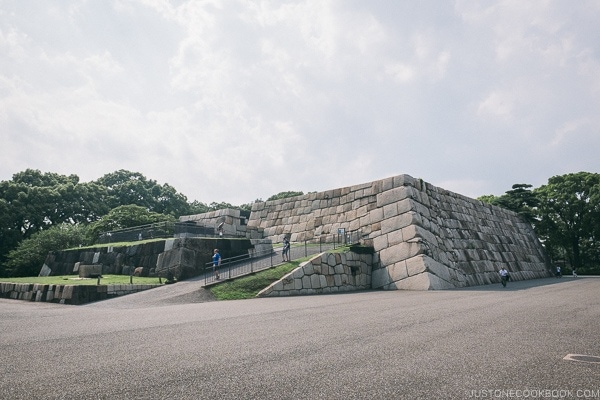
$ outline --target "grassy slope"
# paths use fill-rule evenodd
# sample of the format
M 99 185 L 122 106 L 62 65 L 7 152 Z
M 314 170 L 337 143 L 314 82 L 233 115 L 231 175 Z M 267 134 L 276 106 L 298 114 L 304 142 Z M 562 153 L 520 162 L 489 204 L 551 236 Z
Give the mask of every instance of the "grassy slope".
M 303 262 L 307 259 L 299 259 L 280 265 L 276 267 L 232 280 L 221 283 L 210 288 L 210 290 L 217 300 L 222 300 L 245 299 L 253 298 L 263 289 L 292 271 L 299 266 Z

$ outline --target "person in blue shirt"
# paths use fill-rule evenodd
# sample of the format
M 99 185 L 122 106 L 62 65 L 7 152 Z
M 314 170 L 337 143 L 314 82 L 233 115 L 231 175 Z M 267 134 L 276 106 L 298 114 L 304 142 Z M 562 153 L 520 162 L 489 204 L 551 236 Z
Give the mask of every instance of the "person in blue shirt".
M 213 262 L 213 269 L 214 275 L 216 279 L 220 279 L 219 275 L 218 268 L 221 264 L 221 257 L 218 249 L 214 249 L 214 253 L 212 258 Z

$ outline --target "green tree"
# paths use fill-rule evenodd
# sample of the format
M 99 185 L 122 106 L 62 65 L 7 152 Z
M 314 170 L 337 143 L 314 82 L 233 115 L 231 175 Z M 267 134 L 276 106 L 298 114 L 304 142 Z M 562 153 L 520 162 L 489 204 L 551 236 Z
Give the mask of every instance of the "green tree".
M 512 184 L 512 190 L 506 191 L 505 194 L 493 200 L 492 203 L 516 212 L 524 217 L 528 222 L 533 223 L 535 220 L 535 210 L 539 204 L 539 200 L 536 195 L 531 189 L 533 185 L 527 184 Z
M 97 221 L 112 209 L 126 205 L 138 205 L 146 211 L 176 217 L 189 214 L 210 211 L 212 207 L 196 202 L 188 204 L 186 197 L 167 184 L 159 185 L 153 180 L 146 179 L 142 174 L 123 170 L 108 174 L 94 182 L 81 183 L 77 175 L 62 175 L 54 173 L 43 173 L 38 170 L 28 169 L 13 175 L 12 180 L 0 182 L 0 276 L 6 275 L 6 263 L 9 252 L 15 249 L 21 241 L 29 238 L 36 233 L 64 223 L 77 224 L 89 224 Z M 170 219 L 154 217 L 149 219 L 142 219 L 141 225 L 151 221 Z M 213 209 L 223 208 L 224 204 L 212 203 Z M 94 229 L 106 229 L 97 224 Z
M 96 220 L 109 211 L 107 204 L 107 192 L 105 188 L 91 183 L 79 183 L 79 178 L 75 175 L 66 176 L 53 173 L 43 173 L 38 170 L 29 169 L 13 175 L 13 180 L 0 182 L 0 274 L 5 274 L 4 267 L 9 251 L 15 249 L 21 240 L 30 238 L 34 234 L 42 230 L 64 223 L 87 223 Z
M 173 187 L 167 184 L 159 185 L 155 180 L 149 180 L 142 174 L 125 170 L 121 170 L 107 174 L 94 182 L 106 188 L 110 196 L 109 205 L 111 209 L 123 205 L 137 205 L 157 213 L 170 214 L 176 217 L 183 215 L 189 214 L 190 208 L 186 196 L 177 192 Z
M 189 203 L 189 213 L 190 215 L 199 214 L 205 213 L 210 211 L 210 207 L 204 203 L 196 200 L 192 201 L 194 202 Z
M 98 221 L 91 224 L 88 230 L 89 239 L 94 242 L 99 238 L 100 234 L 112 231 L 160 222 L 175 222 L 175 217 L 150 211 L 143 207 L 131 204 L 116 207 Z
M 86 237 L 86 227 L 82 225 L 76 225 L 64 223 L 32 234 L 30 238 L 21 241 L 15 249 L 10 251 L 7 258 L 7 269 L 10 276 L 33 276 L 38 275 L 49 252 L 55 250 L 76 247 L 87 244 Z
M 530 224 L 535 222 L 536 211 L 539 201 L 534 191 L 531 190 L 532 185 L 528 184 L 513 184 L 512 190 L 506 191 L 502 196 L 488 195 L 480 196 L 477 199 L 483 202 L 505 208 L 516 212 L 525 218 Z
M 477 197 L 477 200 L 479 200 L 485 203 L 490 204 L 495 204 L 495 202 L 498 197 L 498 196 L 493 195 L 489 194 L 491 195 L 483 195 L 479 197 Z
M 580 172 L 551 177 L 546 184 L 535 190 L 536 195 L 539 200 L 538 216 L 539 221 L 536 225 L 536 232 L 543 241 L 550 256 L 555 259 L 564 257 L 572 267 L 589 271 L 597 267 L 600 262 L 598 245 L 600 218 L 600 174 L 585 172 Z
M 79 183 L 79 177 L 76 175 L 71 175 L 67 176 L 54 173 L 43 173 L 39 170 L 27 169 L 25 171 L 19 172 L 13 175 L 12 182 L 16 184 L 22 184 L 31 187 L 53 187 L 59 184 L 66 184 L 70 183 L 75 184 Z
M 214 211 L 224 209 L 228 209 L 228 208 L 232 209 L 236 209 L 240 208 L 238 207 L 226 202 L 221 202 L 219 203 L 215 202 L 211 202 L 209 206 L 209 210 L 207 211 Z
M 301 195 L 305 194 L 301 191 L 284 191 L 286 192 L 281 192 L 272 196 L 267 199 L 267 201 L 274 200 L 275 200 L 292 197 Z

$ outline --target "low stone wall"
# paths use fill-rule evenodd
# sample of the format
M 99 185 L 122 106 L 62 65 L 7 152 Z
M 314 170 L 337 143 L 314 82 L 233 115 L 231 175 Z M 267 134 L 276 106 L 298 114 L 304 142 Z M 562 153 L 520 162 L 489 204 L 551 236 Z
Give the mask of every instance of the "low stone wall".
M 10 283 L 5 282 L 0 284 L 0 297 L 18 300 L 78 305 L 112 298 L 154 288 L 163 285 L 159 284 L 131 284 L 109 285 L 56 285 L 44 284 Z
M 256 297 L 271 297 L 345 292 L 371 289 L 371 274 L 373 259 L 373 254 L 359 254 L 352 252 L 345 253 L 323 253 L 316 256 L 301 265 L 278 281 L 272 284 L 260 292 Z

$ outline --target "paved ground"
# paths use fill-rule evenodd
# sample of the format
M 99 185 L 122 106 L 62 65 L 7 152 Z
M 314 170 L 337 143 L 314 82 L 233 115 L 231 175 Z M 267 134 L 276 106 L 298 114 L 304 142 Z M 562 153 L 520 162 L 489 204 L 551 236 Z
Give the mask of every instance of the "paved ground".
M 181 286 L 177 295 L 152 290 L 154 298 L 135 295 L 83 306 L 71 306 L 0 299 L 0 399 L 450 399 L 477 398 L 558 398 L 600 398 L 600 365 L 562 360 L 569 353 L 600 356 L 600 278 L 562 278 L 510 283 L 505 290 L 499 285 L 460 290 L 420 292 L 396 291 L 216 302 L 194 288 Z

